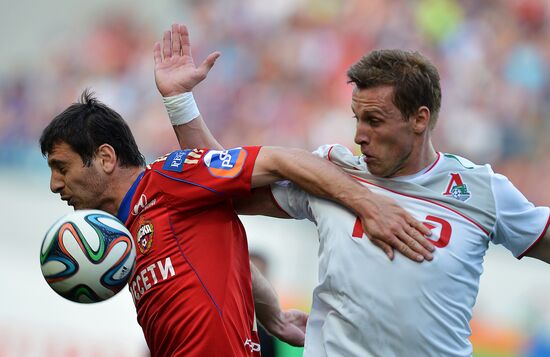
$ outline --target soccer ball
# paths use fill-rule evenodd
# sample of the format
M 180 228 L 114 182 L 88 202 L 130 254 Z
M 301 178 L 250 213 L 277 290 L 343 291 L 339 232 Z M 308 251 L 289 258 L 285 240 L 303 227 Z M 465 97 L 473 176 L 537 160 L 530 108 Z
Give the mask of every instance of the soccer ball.
M 40 259 L 42 274 L 52 289 L 64 298 L 81 303 L 93 303 L 105 300 L 113 296 L 123 288 L 131 276 L 135 265 L 136 250 L 131 234 L 119 219 L 106 212 L 98 210 L 80 210 L 62 217 L 47 231 L 42 244 L 40 254 Z

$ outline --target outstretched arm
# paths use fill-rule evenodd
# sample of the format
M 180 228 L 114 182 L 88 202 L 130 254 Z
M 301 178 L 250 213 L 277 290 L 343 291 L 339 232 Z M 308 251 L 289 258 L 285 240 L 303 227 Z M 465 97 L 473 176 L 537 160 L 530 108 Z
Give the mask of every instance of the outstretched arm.
M 308 315 L 301 311 L 292 309 L 287 311 L 282 311 L 279 304 L 279 300 L 275 291 L 271 285 L 263 276 L 253 263 L 250 264 L 252 279 L 253 295 L 254 299 L 256 316 L 261 324 L 267 331 L 281 340 L 293 346 L 303 346 L 305 337 L 305 331 Z
M 206 147 L 216 149 L 222 149 L 222 147 L 212 135 L 199 113 L 191 93 L 195 86 L 204 80 L 220 54 L 219 52 L 213 52 L 203 61 L 199 67 L 195 66 L 191 53 L 188 29 L 182 24 L 173 24 L 171 31 L 165 31 L 163 35 L 162 46 L 158 41 L 154 46 L 155 79 L 158 90 L 164 99 L 179 143 L 182 148 Z
M 430 230 L 391 200 L 375 194 L 345 173 L 335 165 L 304 150 L 278 147 L 262 147 L 256 160 L 252 178 L 252 187 L 264 186 L 282 179 L 289 179 L 311 194 L 331 199 L 354 211 L 361 219 L 364 231 L 368 232 L 369 238 L 385 251 L 389 257 L 393 258 L 392 246 L 409 258 L 420 262 L 425 258 L 431 260 L 434 247 L 423 235 L 430 235 Z

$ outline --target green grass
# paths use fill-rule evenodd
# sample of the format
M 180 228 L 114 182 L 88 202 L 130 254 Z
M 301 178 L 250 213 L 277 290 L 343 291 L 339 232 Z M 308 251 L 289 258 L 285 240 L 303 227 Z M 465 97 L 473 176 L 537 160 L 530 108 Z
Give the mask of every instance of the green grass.
M 294 347 L 287 344 L 278 340 L 276 340 L 276 345 L 277 357 L 301 357 L 303 353 L 303 348 L 301 347 Z

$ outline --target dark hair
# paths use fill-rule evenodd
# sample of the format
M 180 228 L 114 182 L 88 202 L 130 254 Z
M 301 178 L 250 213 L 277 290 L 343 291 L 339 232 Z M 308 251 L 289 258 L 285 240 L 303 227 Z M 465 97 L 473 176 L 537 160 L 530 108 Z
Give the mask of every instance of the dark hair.
M 441 97 L 440 78 L 436 67 L 427 59 L 419 53 L 394 49 L 373 51 L 351 66 L 347 72 L 349 82 L 354 83 L 359 90 L 385 85 L 394 86 L 394 103 L 405 118 L 411 117 L 421 106 L 425 106 L 431 111 L 430 128 L 434 128 L 441 105 Z
M 114 149 L 121 166 L 145 166 L 145 160 L 139 150 L 129 127 L 119 114 L 95 98 L 94 93 L 86 89 L 81 95 L 80 101 L 71 105 L 61 113 L 57 115 L 43 131 L 39 141 L 42 153 L 45 157 L 57 143 L 65 142 L 79 155 L 86 166 L 90 165 L 97 149 L 104 144 L 110 144 Z

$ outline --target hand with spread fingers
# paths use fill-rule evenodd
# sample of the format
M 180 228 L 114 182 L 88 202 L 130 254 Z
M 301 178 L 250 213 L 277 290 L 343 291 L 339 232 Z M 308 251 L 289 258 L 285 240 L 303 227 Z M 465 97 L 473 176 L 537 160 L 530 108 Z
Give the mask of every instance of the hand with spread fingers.
M 371 241 L 377 246 L 383 250 L 390 259 L 393 259 L 395 249 L 410 259 L 421 262 L 425 259 L 432 260 L 432 253 L 435 249 L 434 246 L 426 237 L 431 235 L 431 231 L 422 223 L 413 218 L 410 214 L 390 198 L 375 194 L 372 195 L 376 197 L 369 201 L 371 205 L 366 213 L 360 216 L 363 230 Z
M 204 80 L 220 54 L 219 52 L 212 52 L 197 68 L 192 57 L 189 38 L 189 34 L 186 26 L 181 24 L 174 24 L 170 31 L 164 31 L 162 43 L 156 42 L 153 50 L 155 66 L 155 79 L 157 87 L 163 97 L 168 97 L 191 91 L 199 83 Z

